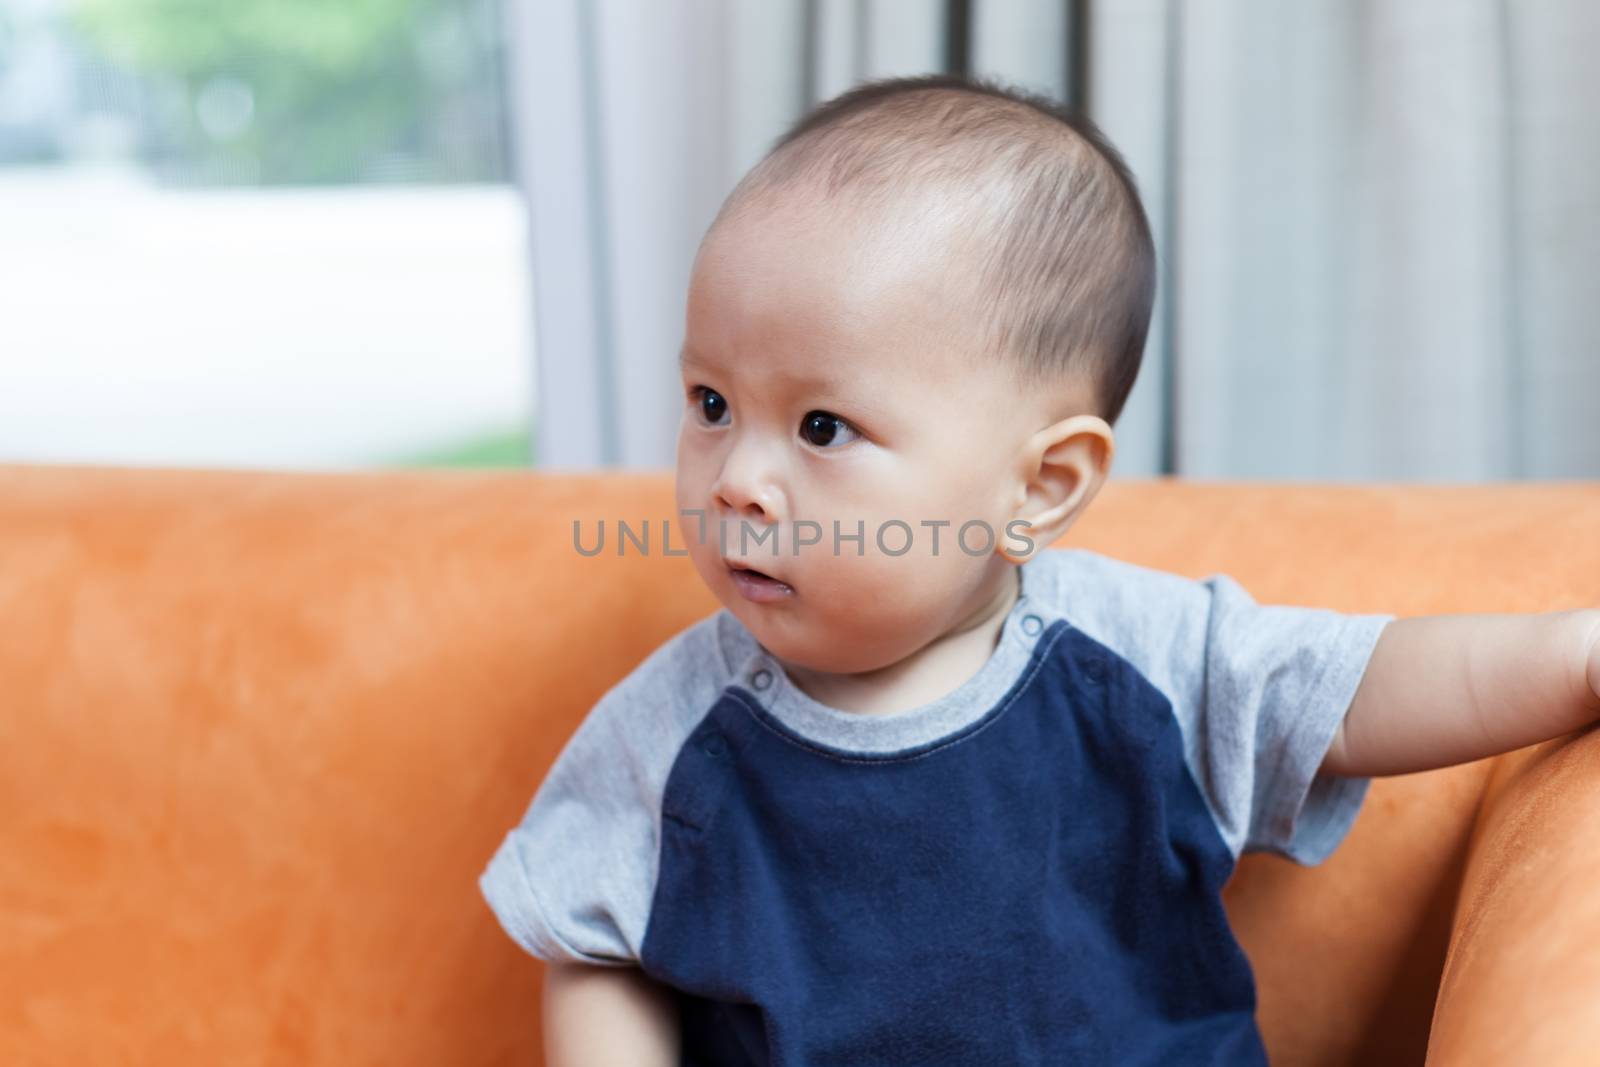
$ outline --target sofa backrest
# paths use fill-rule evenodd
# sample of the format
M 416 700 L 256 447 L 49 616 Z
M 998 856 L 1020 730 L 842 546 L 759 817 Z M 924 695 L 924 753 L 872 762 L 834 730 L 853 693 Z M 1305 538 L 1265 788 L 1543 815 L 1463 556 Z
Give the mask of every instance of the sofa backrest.
M 540 965 L 506 938 L 478 894 L 476 878 L 588 707 L 660 642 L 719 607 L 685 557 L 577 553 L 572 523 L 672 517 L 672 474 L 421 471 L 337 474 L 0 466 L 0 1018 L 0 1063 L 538 1063 Z M 1113 481 L 1063 542 L 1194 576 L 1226 570 L 1263 602 L 1299 602 L 1352 611 L 1540 610 L 1600 603 L 1599 489 L 1580 485 L 1448 488 L 1201 484 Z M 1349 840 L 1321 867 L 1305 870 L 1277 857 L 1247 855 L 1226 892 L 1230 914 L 1259 974 L 1262 1027 L 1271 1050 L 1367 1049 L 1426 1036 L 1450 898 L 1486 763 L 1377 782 Z

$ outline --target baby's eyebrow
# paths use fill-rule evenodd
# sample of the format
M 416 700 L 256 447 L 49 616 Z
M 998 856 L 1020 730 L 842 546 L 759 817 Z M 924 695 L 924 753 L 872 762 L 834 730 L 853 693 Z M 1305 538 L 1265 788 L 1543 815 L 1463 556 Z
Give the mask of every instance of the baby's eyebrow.
M 808 371 L 801 371 L 793 373 L 781 371 L 771 371 L 768 376 L 773 379 L 781 382 L 789 388 L 797 392 L 841 392 L 845 391 L 840 382 L 827 375 Z
M 692 366 L 704 366 L 704 362 L 697 353 L 693 353 L 686 345 L 679 348 L 678 365 L 681 372 Z
M 793 392 L 845 393 L 853 392 L 828 375 L 807 370 L 792 372 L 773 369 L 764 372 L 764 376 L 770 381 L 781 383 L 782 387 Z M 715 371 L 720 369 L 720 364 L 704 358 L 686 345 L 680 348 L 678 361 L 680 373 L 687 373 L 692 369 Z

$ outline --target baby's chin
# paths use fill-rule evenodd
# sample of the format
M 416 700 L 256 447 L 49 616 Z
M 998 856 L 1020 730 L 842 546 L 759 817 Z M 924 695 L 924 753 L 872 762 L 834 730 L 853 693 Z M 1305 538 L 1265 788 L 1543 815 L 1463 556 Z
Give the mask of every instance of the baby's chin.
M 788 666 L 801 668 L 823 674 L 842 675 L 860 674 L 888 667 L 912 652 L 914 648 L 888 648 L 874 638 L 878 635 L 895 632 L 895 621 L 885 620 L 878 624 L 857 615 L 848 631 L 838 626 L 789 615 L 779 618 L 772 614 L 763 614 L 759 605 L 727 605 L 767 651 Z

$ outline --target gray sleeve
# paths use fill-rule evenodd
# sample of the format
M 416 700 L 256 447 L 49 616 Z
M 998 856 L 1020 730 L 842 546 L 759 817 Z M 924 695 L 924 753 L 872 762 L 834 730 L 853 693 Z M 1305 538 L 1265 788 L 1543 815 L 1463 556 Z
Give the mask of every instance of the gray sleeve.
M 628 740 L 620 731 L 621 690 L 613 689 L 598 702 L 565 745 L 534 795 L 518 826 L 511 828 L 480 878 L 480 890 L 507 933 L 529 953 L 546 961 L 627 964 L 637 960 L 638 938 L 637 914 L 648 904 L 648 853 L 654 838 L 645 799 L 633 789 Z
M 1343 841 L 1363 802 L 1371 779 L 1328 775 L 1319 770 L 1385 625 L 1396 616 L 1385 614 L 1348 614 L 1322 608 L 1257 603 L 1235 578 L 1219 573 L 1199 580 L 1072 548 L 1056 559 L 1050 586 L 1073 622 L 1134 664 L 1170 701 L 1183 735 L 1185 758 L 1230 852 L 1271 851 L 1310 867 L 1321 862 Z
M 661 798 L 672 761 L 700 715 L 707 711 L 725 673 L 712 615 L 661 646 L 599 699 L 557 756 L 518 824 L 510 829 L 479 878 L 479 889 L 507 934 L 530 954 L 547 961 L 620 966 L 638 964 L 657 873 Z
M 1323 608 L 1258 604 L 1235 579 L 1218 573 L 1200 583 L 1210 592 L 1205 629 L 1204 680 L 1197 720 L 1205 739 L 1205 754 L 1217 803 L 1243 828 L 1242 851 L 1272 851 L 1309 867 L 1320 863 L 1330 855 L 1352 827 L 1370 785 L 1369 777 L 1343 777 L 1320 772 L 1321 764 L 1348 709 L 1383 627 L 1395 617 L 1387 614 L 1346 614 Z

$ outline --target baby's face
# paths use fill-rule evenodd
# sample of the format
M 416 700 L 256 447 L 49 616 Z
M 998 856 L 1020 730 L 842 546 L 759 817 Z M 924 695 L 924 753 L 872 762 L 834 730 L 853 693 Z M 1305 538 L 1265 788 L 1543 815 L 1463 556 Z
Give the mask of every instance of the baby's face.
M 677 507 L 704 511 L 704 538 L 693 514 L 679 515 L 686 545 L 701 576 L 725 606 L 778 658 L 819 671 L 853 673 L 889 666 L 991 607 L 1013 564 L 999 552 L 1026 554 L 1025 529 L 1013 527 L 1023 447 L 1038 414 L 1001 367 L 976 355 L 977 332 L 962 313 L 971 272 L 925 216 L 888 219 L 816 209 L 792 195 L 776 207 L 722 222 L 702 246 L 690 283 L 682 367 L 684 403 L 676 456 Z M 727 564 L 736 558 L 784 583 L 750 595 Z

